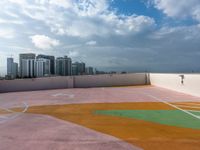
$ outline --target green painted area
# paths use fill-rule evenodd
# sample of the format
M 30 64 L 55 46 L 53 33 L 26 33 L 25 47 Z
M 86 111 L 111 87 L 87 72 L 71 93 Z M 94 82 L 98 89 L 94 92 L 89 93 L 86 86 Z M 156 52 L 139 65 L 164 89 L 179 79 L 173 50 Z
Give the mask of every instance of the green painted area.
M 167 125 L 181 127 L 197 129 L 200 129 L 200 119 L 195 118 L 192 116 L 186 113 L 179 110 L 99 110 L 95 112 L 95 114 L 106 115 L 117 116 L 131 118 L 148 121 L 162 124 Z M 192 113 L 200 116 L 200 112 L 194 112 Z

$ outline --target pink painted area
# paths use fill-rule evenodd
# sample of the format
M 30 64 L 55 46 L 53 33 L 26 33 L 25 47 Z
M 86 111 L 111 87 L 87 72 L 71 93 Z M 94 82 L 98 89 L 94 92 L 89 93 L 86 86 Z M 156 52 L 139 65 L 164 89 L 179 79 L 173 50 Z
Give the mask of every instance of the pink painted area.
M 41 115 L 25 114 L 21 114 L 21 115 L 6 122 L 0 124 L 0 150 L 141 150 L 141 149 L 133 146 L 114 137 L 107 135 L 85 128 L 84 127 L 67 122 L 48 116 Z
M 89 103 L 109 103 L 132 102 L 157 102 L 157 100 L 148 95 L 151 95 L 160 99 L 165 100 L 169 102 L 176 102 L 195 101 L 200 102 L 200 98 L 185 94 L 172 91 L 162 88 L 150 86 L 143 86 L 139 87 L 135 86 L 136 87 L 132 87 L 98 88 L 66 89 L 52 90 L 42 91 L 22 92 L 8 93 L 0 94 L 0 107 L 8 108 L 13 107 L 22 106 L 24 101 L 30 106 L 39 105 L 43 105 L 66 104 Z

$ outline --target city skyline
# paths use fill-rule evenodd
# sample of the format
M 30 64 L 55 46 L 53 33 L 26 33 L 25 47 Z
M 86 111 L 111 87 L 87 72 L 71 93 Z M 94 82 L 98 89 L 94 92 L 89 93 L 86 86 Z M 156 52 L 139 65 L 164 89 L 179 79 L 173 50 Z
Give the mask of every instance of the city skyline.
M 74 61 L 69 57 L 65 55 L 61 57 L 57 57 L 50 55 L 39 54 L 37 55 L 33 53 L 21 53 L 23 54 L 19 54 L 19 62 L 17 63 L 11 55 L 11 57 L 7 57 L 7 72 L 5 76 L 6 79 L 25 78 L 43 77 L 58 76 L 62 76 L 83 75 L 90 75 L 94 74 L 94 68 L 90 66 L 85 66 L 87 65 L 83 62 Z
M 37 54 L 42 53 L 56 56 L 56 58 L 65 54 L 75 60 L 80 61 L 80 60 L 101 70 L 113 70 L 117 71 L 122 70 L 130 72 L 140 71 L 161 72 L 200 72 L 200 48 L 200 14 L 200 0 L 182 0 L 178 1 L 170 0 L 112 0 L 101 0 L 97 1 L 93 0 L 35 0 L 31 1 L 27 0 L 0 0 L 0 6 L 4 6 L 0 11 L 0 74 L 5 74 L 6 70 L 6 58 L 11 55 L 18 62 L 17 53 L 33 53 Z

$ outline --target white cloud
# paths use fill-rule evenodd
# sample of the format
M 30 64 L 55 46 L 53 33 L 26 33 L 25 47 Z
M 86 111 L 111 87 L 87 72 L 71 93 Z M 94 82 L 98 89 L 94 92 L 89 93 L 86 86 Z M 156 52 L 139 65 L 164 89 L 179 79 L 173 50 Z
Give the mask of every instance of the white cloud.
M 146 29 L 150 29 L 156 24 L 153 18 L 147 16 L 137 15 L 118 15 L 115 11 L 110 9 L 109 6 L 110 1 L 106 0 L 79 0 L 75 1 L 71 0 L 36 0 L 33 2 L 27 0 L 23 0 L 23 1 L 19 3 L 13 0 L 8 0 L 11 2 L 16 4 L 20 7 L 19 11 L 34 20 L 39 21 L 43 23 L 48 26 L 51 32 L 58 35 L 63 35 L 83 38 L 93 36 L 99 36 L 104 37 L 110 35 L 127 35 L 134 34 L 145 31 Z
M 6 0 L 9 2 L 20 5 L 26 5 L 27 3 L 27 1 L 25 0 Z
M 11 39 L 15 37 L 15 31 L 12 29 L 11 29 L 4 28 L 0 29 L 0 38 L 9 39 Z
M 30 37 L 32 41 L 32 42 L 35 46 L 36 47 L 40 49 L 47 50 L 45 49 L 50 49 L 61 44 L 60 43 L 58 40 L 47 37 L 49 36 L 41 35 L 35 35 Z
M 80 55 L 78 51 L 69 51 L 68 54 L 69 57 L 74 58 L 80 57 L 78 56 Z
M 93 46 L 97 44 L 97 42 L 95 41 L 89 41 L 85 43 L 87 44 L 85 45 Z
M 197 20 L 200 21 L 200 14 L 199 16 L 200 8 L 200 1 L 198 0 L 177 0 L 179 1 L 173 0 L 150 0 L 154 5 L 157 9 L 162 10 L 166 15 L 170 17 L 181 18 L 192 17 L 192 18 Z
M 58 6 L 59 7 L 68 8 L 66 9 L 73 7 L 73 0 L 50 0 L 49 3 L 49 4 Z
M 99 14 L 104 13 L 108 11 L 107 8 L 108 10 L 108 0 L 97 0 L 99 1 L 95 0 L 78 0 L 78 3 L 75 3 L 75 11 L 78 15 L 83 16 L 95 16 Z
M 113 22 L 116 26 L 115 31 L 116 33 L 122 35 L 133 34 L 145 31 L 147 29 L 152 29 L 154 27 L 155 23 L 154 19 L 151 18 L 146 16 L 141 16 L 134 15 L 130 16 L 122 16 L 113 20 Z
M 181 30 L 182 29 L 178 27 L 176 28 L 166 27 L 162 27 L 162 28 L 156 31 L 148 37 L 151 37 L 149 38 L 156 39 L 160 39 L 164 38 L 169 35 L 174 34 L 172 33 L 179 31 L 177 30 Z
M 104 14 L 98 15 L 94 17 L 86 17 L 70 16 L 61 21 L 55 21 L 54 19 L 54 22 L 50 21 L 48 23 L 51 29 L 51 31 L 59 35 L 63 35 L 79 37 L 83 37 L 97 36 L 104 37 L 110 35 L 129 35 L 134 34 L 145 31 L 147 29 L 151 29 L 155 26 L 155 22 L 154 19 L 146 16 L 139 16 L 135 15 L 129 16 L 119 16 L 115 14 L 111 13 L 107 14 Z M 56 24 L 54 23 L 57 22 Z
M 24 22 L 20 20 L 8 20 L 0 18 L 0 24 L 15 24 L 20 25 L 24 24 Z
M 156 31 L 152 34 L 148 36 L 150 40 L 151 39 L 155 40 L 160 44 L 158 45 L 162 45 L 159 43 L 166 43 L 169 45 L 165 45 L 166 47 L 164 48 L 171 46 L 177 47 L 181 47 L 181 46 L 186 44 L 187 42 L 187 46 L 191 47 L 188 49 L 185 47 L 180 49 L 180 51 L 183 49 L 189 51 L 194 49 L 198 44 L 191 44 L 197 42 L 199 43 L 200 35 L 200 25 L 194 25 L 192 26 L 184 26 L 170 27 L 164 26 L 160 29 Z M 169 44 L 170 42 L 172 44 Z M 177 50 L 178 52 L 178 49 Z
M 9 16 L 13 17 L 14 18 L 19 18 L 19 15 L 16 14 L 10 11 L 6 10 L 5 13 L 6 14 Z

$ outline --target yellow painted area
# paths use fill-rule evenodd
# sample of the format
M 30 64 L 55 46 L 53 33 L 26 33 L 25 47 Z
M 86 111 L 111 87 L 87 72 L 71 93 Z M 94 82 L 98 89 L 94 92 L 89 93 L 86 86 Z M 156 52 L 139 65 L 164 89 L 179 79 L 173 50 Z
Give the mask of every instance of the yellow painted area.
M 117 103 L 113 104 L 109 103 L 97 104 L 74 104 L 66 105 L 44 106 L 37 106 L 28 108 L 28 113 L 44 114 L 52 116 L 57 118 L 75 123 L 97 131 L 114 136 L 130 143 L 134 145 L 138 146 L 147 150 L 200 150 L 200 130 L 191 129 L 187 128 L 182 128 L 171 126 L 158 124 L 156 123 L 145 121 L 135 119 L 125 118 L 114 116 L 96 115 L 94 112 L 97 110 L 131 110 L 129 109 L 138 110 L 171 110 L 175 109 L 163 103 L 155 102 L 143 102 L 139 103 Z

